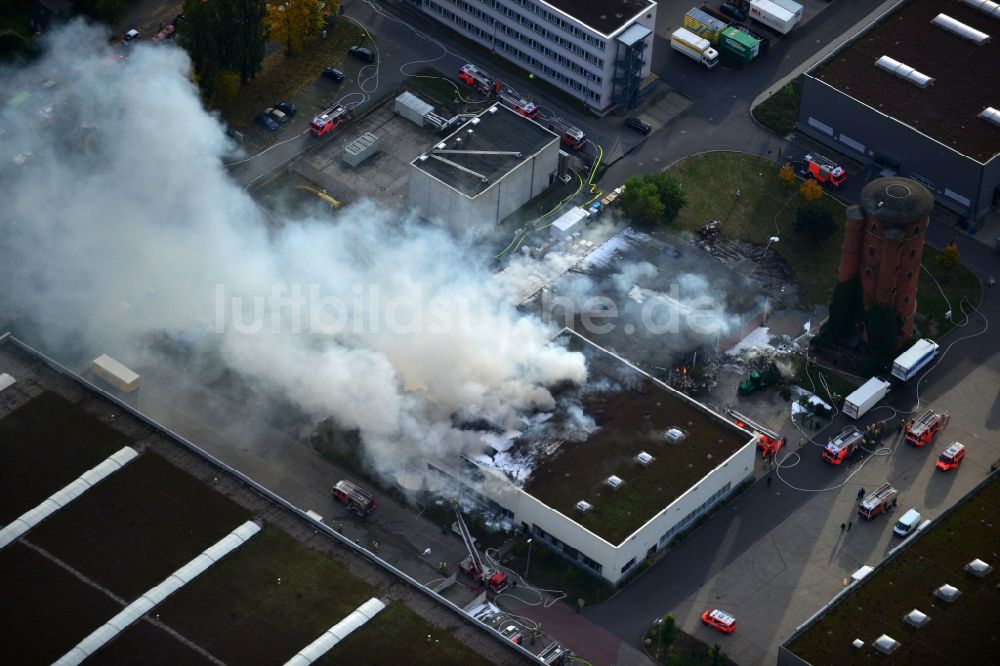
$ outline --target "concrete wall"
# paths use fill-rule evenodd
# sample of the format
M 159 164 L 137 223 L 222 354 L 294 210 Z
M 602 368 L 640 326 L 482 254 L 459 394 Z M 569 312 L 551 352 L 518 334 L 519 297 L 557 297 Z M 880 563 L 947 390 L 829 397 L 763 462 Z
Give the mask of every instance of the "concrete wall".
M 534 1 L 529 8 L 508 0 L 495 7 L 493 3 L 480 0 L 408 0 L 427 15 L 485 46 L 517 65 L 530 71 L 546 81 L 598 110 L 604 110 L 611 106 L 616 46 L 614 39 L 624 28 L 605 37 L 575 19 Z M 655 31 L 656 4 L 634 21 Z M 643 77 L 648 76 L 652 55 L 652 39 L 649 40 Z M 557 17 L 558 24 L 548 19 L 549 15 Z
M 804 78 L 797 129 L 834 147 L 839 151 L 868 163 L 879 160 L 879 153 L 900 164 L 897 174 L 913 178 L 928 187 L 938 202 L 960 213 L 977 219 L 990 210 L 995 192 L 1000 185 L 1000 157 L 994 156 L 985 166 L 953 150 L 895 119 L 867 106 L 807 74 Z M 969 199 L 972 206 L 966 206 L 955 195 Z M 977 117 L 969 121 L 981 122 Z
M 524 159 L 516 167 L 475 197 L 466 196 L 435 177 L 412 165 L 410 171 L 408 205 L 427 218 L 441 222 L 453 229 L 465 229 L 470 226 L 493 225 L 497 224 L 547 188 L 558 168 L 559 138 L 553 137 L 552 141 L 534 155 Z
M 586 529 L 570 517 L 563 514 L 509 483 L 499 472 L 490 468 L 481 469 L 496 482 L 486 484 L 477 490 L 512 513 L 515 524 L 526 523 L 530 529 L 539 528 L 602 566 L 601 575 L 614 584 L 645 559 L 651 548 L 662 549 L 682 530 L 671 531 L 698 509 L 703 513 L 723 499 L 734 489 L 753 474 L 755 442 L 750 442 L 650 520 L 620 545 L 614 545 Z M 729 484 L 727 492 L 718 496 L 707 506 L 702 507 L 712 496 L 717 494 Z M 685 528 L 694 523 L 695 515 L 680 527 Z M 633 566 L 621 571 L 631 560 Z

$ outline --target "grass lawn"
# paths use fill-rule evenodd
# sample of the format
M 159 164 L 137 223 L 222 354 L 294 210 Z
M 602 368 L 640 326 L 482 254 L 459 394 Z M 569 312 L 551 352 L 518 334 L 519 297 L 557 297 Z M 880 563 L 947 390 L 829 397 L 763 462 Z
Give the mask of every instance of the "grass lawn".
M 282 663 L 377 593 L 373 587 L 334 561 L 302 544 L 278 528 L 267 524 L 255 537 L 166 600 L 159 609 L 163 621 L 229 664 Z
M 582 598 L 587 606 L 595 605 L 609 598 L 614 591 L 613 586 L 595 574 L 590 574 L 549 549 L 536 538 L 531 545 L 530 566 L 527 560 L 528 546 L 525 538 L 519 538 L 518 542 L 503 559 L 503 564 L 522 574 L 528 570 L 527 580 L 534 586 L 545 589 L 560 590 L 566 593 L 565 603 L 575 607 L 577 600 Z
M 218 107 L 224 119 L 233 127 L 248 127 L 252 125 L 253 117 L 275 102 L 290 97 L 304 85 L 317 79 L 323 67 L 335 66 L 344 59 L 347 49 L 353 45 L 362 45 L 368 42 L 361 28 L 345 20 L 338 20 L 334 27 L 330 29 L 327 40 L 318 38 L 298 54 L 288 57 L 282 49 L 266 57 L 262 69 L 253 80 L 242 86 L 233 100 L 219 103 Z
M 646 649 L 648 655 L 652 655 L 657 663 L 669 666 L 710 666 L 715 664 L 713 651 L 721 646 L 717 643 L 711 647 L 699 639 L 678 628 L 674 642 L 666 650 L 657 644 L 658 628 L 654 627 L 647 632 L 646 637 L 650 642 Z M 737 666 L 723 651 L 717 663 L 721 666 Z M 720 642 L 726 639 L 720 635 Z
M 354 632 L 316 663 L 321 664 L 405 664 L 417 666 L 435 666 L 443 664 L 460 664 L 464 666 L 489 665 L 489 661 L 453 637 L 449 631 L 432 625 L 401 603 L 396 602 L 391 604 L 365 625 Z
M 759 122 L 781 136 L 785 136 L 792 132 L 798 115 L 802 84 L 802 76 L 800 75 L 751 110 L 753 117 Z
M 783 184 L 777 177 L 778 166 L 767 159 L 747 154 L 731 152 L 715 152 L 686 158 L 667 171 L 680 182 L 688 201 L 674 225 L 693 232 L 712 220 L 720 220 L 722 237 L 766 245 L 771 236 L 778 236 L 780 241 L 770 246 L 789 266 L 800 291 L 802 306 L 828 302 L 836 280 L 842 242 L 845 207 L 832 196 L 825 196 L 818 201 L 830 210 L 839 226 L 837 232 L 822 242 L 817 243 L 793 230 L 796 207 L 803 202 L 795 187 Z
M 994 479 L 946 518 L 920 536 L 894 559 L 866 579 L 826 614 L 793 640 L 789 647 L 796 655 L 813 664 L 881 663 L 900 664 L 982 663 L 996 641 L 996 608 L 1000 607 L 1000 591 L 995 570 L 985 578 L 978 578 L 964 571 L 964 566 L 974 558 L 981 558 L 996 566 L 985 554 L 992 557 L 1000 547 L 1000 539 L 992 525 L 1000 499 L 1000 481 Z M 903 644 L 890 656 L 882 656 L 870 644 L 884 632 Z M 945 582 L 957 587 L 963 594 L 949 605 L 933 596 L 932 591 Z M 903 622 L 903 616 L 915 607 L 933 618 L 926 626 L 917 630 Z M 868 645 L 860 649 L 853 648 L 849 642 L 858 637 Z
M 935 340 L 955 326 L 943 316 L 950 308 L 953 312 L 952 319 L 960 323 L 964 318 L 959 307 L 962 297 L 966 298 L 978 307 L 982 295 L 980 282 L 971 271 L 961 264 L 949 273 L 943 270 L 937 263 L 938 251 L 925 245 L 921 264 L 928 270 L 921 270 L 918 283 L 917 300 L 918 315 L 917 322 L 923 335 Z

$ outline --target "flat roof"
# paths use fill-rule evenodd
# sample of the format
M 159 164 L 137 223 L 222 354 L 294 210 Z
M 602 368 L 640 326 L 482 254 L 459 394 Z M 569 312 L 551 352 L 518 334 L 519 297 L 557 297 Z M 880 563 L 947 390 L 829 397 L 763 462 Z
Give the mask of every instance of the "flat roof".
M 997 20 L 957 0 L 912 0 L 814 67 L 809 74 L 840 91 L 912 127 L 960 153 L 984 163 L 1000 152 L 1000 127 L 978 116 L 984 109 L 1000 105 L 1000 27 Z M 980 46 L 932 24 L 932 20 L 941 12 L 995 38 Z M 874 65 L 881 56 L 887 56 L 935 79 L 924 89 Z
M 952 511 L 920 533 L 907 545 L 838 599 L 833 607 L 792 638 L 784 647 L 805 661 L 816 665 L 868 662 L 923 665 L 981 663 L 984 648 L 988 651 L 996 633 L 996 612 L 1000 605 L 1000 563 L 997 559 L 1000 542 L 994 523 L 1000 506 L 1000 476 L 995 474 Z M 902 644 L 890 655 L 882 655 L 871 646 L 884 633 Z M 978 558 L 995 568 L 982 579 L 964 570 L 965 565 Z M 903 617 L 916 608 L 932 618 L 924 627 L 917 629 L 904 622 Z M 957 588 L 962 594 L 949 604 L 935 596 L 934 591 L 946 583 Z M 857 638 L 866 644 L 855 649 L 851 644 Z
M 330 536 L 317 535 L 316 527 L 270 500 L 115 403 L 50 367 L 43 359 L 9 338 L 0 338 L 0 370 L 18 379 L 0 400 L 0 440 L 5 463 L 0 466 L 0 525 L 8 524 L 127 444 L 134 447 L 140 455 L 32 528 L 22 538 L 0 549 L 0 584 L 8 613 L 4 629 L 18 639 L 6 647 L 14 662 L 51 663 L 137 598 L 250 518 L 264 526 L 261 532 L 155 607 L 158 620 L 169 629 L 137 621 L 98 651 L 94 660 L 110 663 L 134 663 L 156 653 L 170 663 L 207 663 L 194 650 L 226 663 L 284 663 L 372 596 L 394 598 L 388 609 L 328 652 L 326 663 L 387 663 L 405 651 L 414 663 L 529 663 L 498 638 L 432 600 Z M 80 582 L 81 573 L 94 583 Z
M 523 162 L 552 142 L 558 142 L 559 137 L 537 123 L 521 116 L 503 105 L 495 104 L 442 140 L 427 148 L 427 152 L 410 162 L 413 166 L 469 197 L 474 197 L 486 190 Z M 429 156 L 442 143 L 445 150 L 468 150 L 468 154 L 443 153 L 439 156 L 460 166 L 455 166 Z M 490 151 L 519 153 L 520 157 L 513 155 L 493 155 L 471 154 L 477 151 Z M 485 183 L 477 174 L 486 177 Z
M 561 334 L 569 349 L 583 353 L 587 360 L 588 380 L 583 388 L 569 388 L 555 396 L 562 402 L 577 401 L 598 426 L 583 442 L 562 441 L 558 438 L 534 437 L 530 429 L 522 438 L 534 449 L 549 452 L 535 459 L 534 469 L 522 489 L 614 545 L 620 543 L 753 439 L 746 433 L 698 403 L 669 388 L 570 330 Z M 669 428 L 681 429 L 686 435 L 679 443 L 668 443 L 665 436 Z M 652 455 L 654 460 L 646 467 L 635 460 L 640 451 Z M 615 491 L 605 481 L 614 474 L 625 482 Z M 575 506 L 582 499 L 593 507 L 582 513 Z M 567 417 L 555 414 L 554 421 Z
M 586 25 L 605 35 L 610 35 L 622 27 L 630 20 L 641 12 L 652 7 L 657 3 L 650 0 L 543 0 L 541 4 L 547 4 L 572 17 Z

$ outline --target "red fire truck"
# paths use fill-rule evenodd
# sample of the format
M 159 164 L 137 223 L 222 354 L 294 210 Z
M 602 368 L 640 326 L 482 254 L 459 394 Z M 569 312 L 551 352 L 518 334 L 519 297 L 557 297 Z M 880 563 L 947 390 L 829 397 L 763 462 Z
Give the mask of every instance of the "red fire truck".
M 922 447 L 931 442 L 934 438 L 936 434 L 946 426 L 950 418 L 948 414 L 935 412 L 934 410 L 930 409 L 918 419 L 908 424 L 905 436 L 906 441 L 918 447 Z
M 726 411 L 733 419 L 735 424 L 739 427 L 752 433 L 758 435 L 757 449 L 765 456 L 776 454 L 785 444 L 787 440 L 778 434 L 754 422 L 746 416 L 727 406 Z
M 858 506 L 858 513 L 867 520 L 871 520 L 878 515 L 888 512 L 892 507 L 896 506 L 897 502 L 898 491 L 889 483 L 885 483 L 870 494 L 861 501 Z
M 832 464 L 838 465 L 860 448 L 864 440 L 863 434 L 854 426 L 848 426 L 839 434 L 828 442 L 825 446 L 822 452 L 822 459 Z
M 522 116 L 531 119 L 536 118 L 539 110 L 537 104 L 475 65 L 471 64 L 462 65 L 457 77 L 465 83 L 475 88 L 488 98 L 496 97 L 507 106 Z
M 498 97 L 501 101 L 520 115 L 530 119 L 535 119 L 539 111 L 537 104 L 528 98 L 522 95 L 509 86 L 502 85 L 498 92 Z
M 561 118 L 554 117 L 548 120 L 548 128 L 560 135 L 562 144 L 574 150 L 578 150 L 582 149 L 586 142 L 586 136 L 584 132 Z
M 818 181 L 822 183 L 829 183 L 835 187 L 839 187 L 846 179 L 846 171 L 841 167 L 831 160 L 821 155 L 814 153 L 806 155 L 804 159 L 808 173 Z
M 351 111 L 347 108 L 341 105 L 335 105 L 312 119 L 310 123 L 310 131 L 316 136 L 322 136 L 350 119 Z
M 956 469 L 964 458 L 966 453 L 966 448 L 961 442 L 954 442 L 940 455 L 935 467 L 940 470 L 945 471 Z
M 340 480 L 335 485 L 331 493 L 333 498 L 362 517 L 366 516 L 374 511 L 375 507 L 375 502 L 373 497 L 354 483 L 346 480 Z
M 453 507 L 456 518 L 456 522 L 469 556 L 461 564 L 461 568 L 471 577 L 479 581 L 495 594 L 503 592 L 508 586 L 506 574 L 499 570 L 495 570 L 485 565 L 476 548 L 475 543 L 463 519 L 457 502 L 453 502 Z

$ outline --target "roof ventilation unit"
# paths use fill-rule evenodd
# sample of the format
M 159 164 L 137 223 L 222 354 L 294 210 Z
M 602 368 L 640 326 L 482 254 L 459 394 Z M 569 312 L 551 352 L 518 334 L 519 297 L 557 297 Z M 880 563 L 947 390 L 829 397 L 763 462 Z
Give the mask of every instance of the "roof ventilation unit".
M 614 475 L 610 475 L 606 480 L 607 485 L 614 490 L 616 490 L 622 486 L 624 482 L 621 478 Z
M 968 563 L 964 568 L 968 572 L 978 577 L 982 578 L 989 574 L 993 569 L 993 567 L 985 562 L 977 558 Z
M 888 56 L 882 56 L 876 62 L 876 66 L 897 76 L 913 83 L 921 88 L 925 88 L 934 82 L 934 79 L 923 74 L 917 71 L 913 68 L 898 61 Z
M 581 500 L 576 503 L 575 507 L 582 512 L 586 512 L 592 509 L 592 505 L 584 500 Z
M 497 111 L 498 107 L 497 105 L 493 105 L 488 109 L 486 110 L 491 114 L 495 114 Z
M 949 584 L 945 584 L 935 590 L 934 594 L 941 599 L 950 603 L 955 601 L 961 594 L 960 590 Z
M 851 644 L 855 649 L 859 649 L 863 647 L 864 647 L 865 643 L 860 639 L 854 639 Z
M 4 390 L 16 383 L 14 378 L 10 375 L 6 373 L 0 373 L 0 391 Z
M 992 107 L 988 107 L 978 114 L 981 118 L 1000 126 L 1000 110 Z
M 635 458 L 636 462 L 644 466 L 648 466 L 654 459 L 654 457 L 648 453 L 642 450 Z
M 873 646 L 880 652 L 887 655 L 895 651 L 901 644 L 900 642 L 883 633 L 879 638 L 874 641 Z
M 916 628 L 921 628 L 929 622 L 931 618 L 927 615 L 917 609 L 913 609 L 903 617 L 904 622 Z
M 964 3 L 994 18 L 1000 19 L 1000 5 L 990 0 L 964 0 Z
M 666 431 L 665 436 L 667 443 L 677 443 L 684 439 L 686 435 L 682 430 L 675 428 L 671 428 Z
M 990 41 L 990 36 L 941 12 L 930 22 L 933 24 L 960 37 L 976 43 L 978 45 L 982 45 Z

